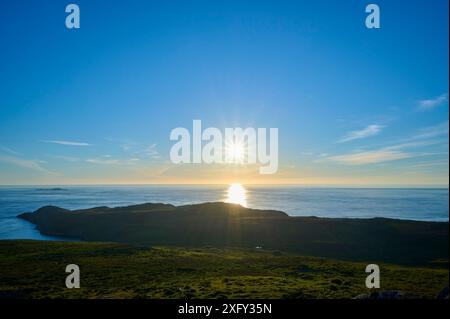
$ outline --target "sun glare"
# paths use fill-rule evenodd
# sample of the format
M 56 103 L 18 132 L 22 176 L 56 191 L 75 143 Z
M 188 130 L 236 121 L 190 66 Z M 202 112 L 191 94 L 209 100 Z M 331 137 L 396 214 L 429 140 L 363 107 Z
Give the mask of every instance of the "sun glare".
M 236 163 L 243 163 L 244 158 L 245 154 L 245 148 L 243 143 L 238 142 L 234 142 L 226 145 L 225 150 L 227 162 Z
M 238 204 L 243 206 L 245 207 L 247 206 L 246 193 L 247 192 L 245 188 L 239 183 L 234 183 L 229 186 L 229 187 L 227 191 L 227 196 L 224 202 Z

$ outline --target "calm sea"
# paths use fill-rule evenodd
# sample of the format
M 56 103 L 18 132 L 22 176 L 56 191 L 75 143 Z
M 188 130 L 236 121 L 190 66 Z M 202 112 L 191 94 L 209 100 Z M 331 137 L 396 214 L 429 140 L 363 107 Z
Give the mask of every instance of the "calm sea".
M 98 206 L 108 206 L 112 207 L 149 202 L 170 203 L 176 205 L 216 201 L 224 201 L 239 202 L 251 208 L 276 209 L 294 216 L 341 217 L 362 218 L 382 217 L 414 220 L 449 221 L 449 189 L 385 188 L 314 188 L 283 186 L 272 187 L 254 186 L 243 186 L 233 187 L 225 186 L 73 186 L 51 187 L 0 187 L 0 239 L 56 239 L 40 235 L 33 225 L 15 217 L 20 213 L 35 210 L 44 205 L 54 205 L 70 209 L 88 208 Z

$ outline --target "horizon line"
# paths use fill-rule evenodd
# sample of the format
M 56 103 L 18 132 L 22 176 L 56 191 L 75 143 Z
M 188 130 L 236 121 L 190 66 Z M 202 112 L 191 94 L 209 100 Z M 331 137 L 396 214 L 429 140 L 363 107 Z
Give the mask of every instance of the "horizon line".
M 415 189 L 419 188 L 436 189 L 449 189 L 449 185 L 429 184 L 403 185 L 405 184 L 329 184 L 310 184 L 288 183 L 244 183 L 234 182 L 247 186 L 268 186 L 266 187 L 275 186 L 305 187 L 318 188 L 400 188 Z M 124 187 L 129 186 L 227 186 L 234 183 L 87 183 L 73 183 L 51 184 L 44 184 L 0 184 L 0 187 L 40 187 L 63 186 L 78 186 L 91 187 L 124 186 Z

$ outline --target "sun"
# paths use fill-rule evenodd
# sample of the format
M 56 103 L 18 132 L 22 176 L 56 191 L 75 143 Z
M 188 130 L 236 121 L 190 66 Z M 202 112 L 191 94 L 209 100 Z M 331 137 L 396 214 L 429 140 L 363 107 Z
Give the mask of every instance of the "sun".
M 244 158 L 245 154 L 245 148 L 243 143 L 239 142 L 231 142 L 233 143 L 228 143 L 225 148 L 226 159 L 228 159 L 226 161 L 230 163 L 243 163 Z

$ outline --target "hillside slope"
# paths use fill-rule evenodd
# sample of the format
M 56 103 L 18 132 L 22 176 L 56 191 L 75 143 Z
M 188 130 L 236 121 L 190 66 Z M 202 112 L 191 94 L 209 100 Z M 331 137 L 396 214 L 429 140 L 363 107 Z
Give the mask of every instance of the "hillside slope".
M 361 263 L 303 256 L 259 249 L 237 249 L 156 247 L 146 248 L 114 243 L 102 243 L 2 240 L 0 244 L 0 298 L 184 298 L 352 298 L 360 294 L 374 292 L 365 287 L 365 271 L 366 263 Z M 434 298 L 448 283 L 448 268 L 434 268 L 408 267 L 389 264 L 380 264 L 381 274 L 381 291 L 400 291 L 415 298 Z M 80 289 L 66 289 L 65 284 L 66 274 L 65 267 L 69 264 L 77 264 L 80 268 Z

